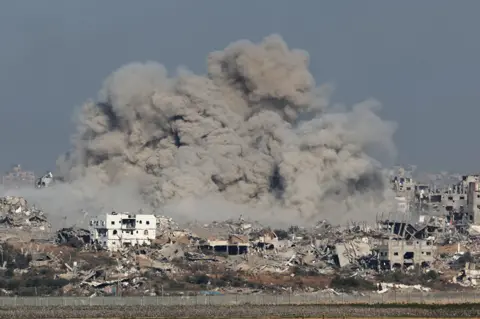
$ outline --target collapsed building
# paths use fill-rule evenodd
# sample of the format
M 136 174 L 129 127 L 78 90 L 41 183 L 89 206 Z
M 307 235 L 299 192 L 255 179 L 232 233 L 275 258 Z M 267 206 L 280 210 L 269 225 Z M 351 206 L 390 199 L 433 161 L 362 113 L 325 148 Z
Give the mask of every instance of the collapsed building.
M 57 248 L 39 249 L 45 242 L 26 243 L 23 251 L 31 256 L 30 268 L 48 267 L 56 270 L 56 277 L 73 281 L 67 293 L 105 295 L 123 293 L 135 294 L 139 291 L 146 291 L 147 276 L 159 276 L 176 281 L 189 275 L 195 269 L 209 269 L 209 273 L 217 269 L 222 273 L 235 272 L 248 279 L 271 275 L 282 276 L 287 283 L 289 276 L 333 276 L 338 273 L 353 271 L 355 275 L 375 280 L 375 274 L 393 271 L 408 272 L 412 269 L 449 269 L 445 264 L 438 264 L 444 254 L 443 246 L 455 243 L 466 243 L 474 251 L 473 230 L 477 229 L 480 236 L 480 227 L 475 228 L 480 212 L 480 193 L 477 180 L 471 176 L 461 181 L 461 186 L 440 193 L 441 203 L 436 205 L 434 196 L 439 188 L 422 185 L 409 178 L 396 178 L 392 183 L 396 193 L 397 206 L 393 212 L 378 215 L 377 224 L 353 223 L 344 226 L 332 225 L 325 219 L 309 227 L 293 226 L 285 230 L 274 230 L 257 222 L 241 218 L 202 224 L 195 222 L 180 225 L 169 217 L 152 214 L 125 212 L 103 214 L 90 219 L 87 229 L 74 226 L 63 228 L 53 233 L 46 214 L 34 207 L 30 207 L 23 197 L 5 197 L 0 199 L 1 224 L 6 231 L 42 231 L 51 233 L 50 246 L 53 242 Z M 463 263 L 455 274 L 455 282 L 464 285 L 475 283 L 475 266 L 473 262 L 466 269 Z M 73 257 L 71 249 L 81 252 L 82 258 Z M 459 258 L 460 247 L 453 254 Z M 445 205 L 445 210 L 439 210 L 438 205 Z M 50 249 L 62 249 L 54 254 Z M 463 218 L 457 218 L 454 214 L 460 214 Z M 27 270 L 16 270 L 21 273 Z
M 80 248 L 91 243 L 91 231 L 82 228 L 74 227 L 68 227 L 58 230 L 56 233 L 55 243 L 58 245 L 66 245 L 71 246 L 76 248 Z
M 54 253 L 36 249 L 31 251 L 30 268 L 50 267 L 56 270 L 56 277 L 72 281 L 68 288 L 64 288 L 64 293 L 87 295 L 131 294 L 142 292 L 155 293 L 147 288 L 149 280 L 146 276 L 159 276 L 175 281 L 190 275 L 192 270 L 207 267 L 211 273 L 215 268 L 224 273 L 235 272 L 248 279 L 271 274 L 283 277 L 286 283 L 291 276 L 333 276 L 338 272 L 353 271 L 355 275 L 375 280 L 375 274 L 393 271 L 408 271 L 413 268 L 430 269 L 438 267 L 439 249 L 444 245 L 465 240 L 465 234 L 460 234 L 455 223 L 447 215 L 422 213 L 417 216 L 411 213 L 415 206 L 417 188 L 413 180 L 398 180 L 401 190 L 397 195 L 399 205 L 394 213 L 380 215 L 376 224 L 354 223 L 344 226 L 332 225 L 327 220 L 320 221 L 311 227 L 292 226 L 287 230 L 273 230 L 254 221 L 241 218 L 204 224 L 194 223 L 179 225 L 171 218 L 161 215 L 127 212 L 114 212 L 97 216 L 89 221 L 88 229 L 75 227 L 62 228 L 52 235 L 52 240 L 63 252 Z M 46 230 L 50 228 L 43 212 L 28 206 L 26 200 L 20 197 L 8 197 L 0 199 L 0 207 L 4 216 L 5 226 L 12 230 L 39 228 Z M 464 207 L 464 212 L 475 211 L 478 188 L 471 181 L 466 193 L 467 201 Z M 454 281 L 460 285 L 473 282 L 475 265 L 462 269 L 463 273 L 457 274 Z M 81 250 L 80 258 L 64 260 L 67 249 Z M 112 258 L 114 262 L 107 262 L 102 258 Z M 244 287 L 242 291 L 253 291 Z
M 392 188 L 396 193 L 398 197 L 405 198 L 408 203 L 409 210 L 418 212 L 421 214 L 434 214 L 440 216 L 453 216 L 453 214 L 462 214 L 467 212 L 469 204 L 468 199 L 472 199 L 472 192 L 479 180 L 479 175 L 464 175 L 461 180 L 454 184 L 450 185 L 433 185 L 417 182 L 411 178 L 400 176 L 394 176 L 391 181 Z M 456 220 L 461 219 L 457 216 Z
M 49 187 L 52 182 L 54 178 L 53 174 L 51 172 L 47 172 L 47 173 L 38 179 L 37 179 L 36 183 L 36 187 L 38 188 Z
M 7 229 L 11 229 L 48 232 L 51 232 L 51 225 L 47 220 L 46 215 L 39 209 L 34 206 L 30 207 L 24 197 L 8 196 L 6 197 L 0 198 L 0 228 Z
M 405 199 L 408 213 L 410 218 L 417 218 L 421 223 L 425 219 L 429 219 L 433 216 L 444 220 L 453 227 L 455 233 L 467 235 L 473 233 L 477 234 L 480 229 L 480 214 L 480 175 L 463 175 L 457 183 L 441 186 L 415 182 L 414 179 L 396 176 L 392 180 L 392 189 L 400 196 Z

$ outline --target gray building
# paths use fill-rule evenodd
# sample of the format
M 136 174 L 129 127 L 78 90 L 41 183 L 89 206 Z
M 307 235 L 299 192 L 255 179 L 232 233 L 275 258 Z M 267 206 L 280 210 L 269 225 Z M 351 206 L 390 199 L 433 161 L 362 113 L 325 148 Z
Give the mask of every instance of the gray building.
M 473 224 L 480 224 L 480 186 L 478 181 L 474 181 L 469 183 L 468 189 L 467 206 L 466 211 L 468 215 L 469 222 Z

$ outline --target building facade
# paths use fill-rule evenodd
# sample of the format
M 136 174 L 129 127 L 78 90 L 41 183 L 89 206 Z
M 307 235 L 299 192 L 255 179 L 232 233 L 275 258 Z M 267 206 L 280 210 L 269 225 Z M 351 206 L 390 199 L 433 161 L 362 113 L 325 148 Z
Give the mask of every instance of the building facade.
M 108 250 L 115 251 L 123 247 L 134 246 L 150 245 L 156 236 L 156 219 L 155 215 L 149 214 L 134 214 L 126 212 L 122 213 L 117 213 L 113 212 L 103 216 L 99 216 L 91 219 L 89 227 L 91 235 L 91 243 Z
M 432 240 L 412 239 L 413 240 L 398 239 L 394 239 L 385 239 L 378 247 L 380 266 L 381 268 L 388 269 L 402 268 L 416 265 L 423 266 L 429 266 L 435 259 L 435 254 L 437 249 Z
M 410 178 L 398 176 L 393 177 L 391 181 L 391 188 L 396 192 L 397 208 L 397 212 L 403 212 L 414 211 L 420 214 L 435 214 L 445 216 L 455 214 L 462 214 L 470 211 L 470 221 L 476 220 L 474 210 L 472 205 L 475 199 L 469 202 L 469 198 L 476 197 L 474 187 L 480 182 L 480 175 L 464 175 L 457 183 L 438 187 L 435 185 L 424 184 L 418 183 Z
M 476 225 L 480 224 L 480 184 L 478 181 L 474 181 L 469 183 L 468 191 L 467 204 L 467 211 L 469 222 Z

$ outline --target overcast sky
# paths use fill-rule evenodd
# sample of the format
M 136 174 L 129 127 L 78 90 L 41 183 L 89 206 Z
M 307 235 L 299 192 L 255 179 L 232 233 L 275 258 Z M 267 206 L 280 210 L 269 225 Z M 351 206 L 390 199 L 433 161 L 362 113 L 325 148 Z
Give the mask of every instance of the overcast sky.
M 396 141 L 399 152 L 399 162 L 419 165 L 422 169 L 480 172 L 480 146 L 477 142 L 477 124 L 480 117 L 480 44 L 478 33 L 480 29 L 480 1 L 405 0 L 401 1 L 330 1 L 308 0 L 298 1 L 266 0 L 258 1 L 182 0 L 84 0 L 80 1 L 50 0 L 13 1 L 1 0 L 0 8 L 0 169 L 6 169 L 11 163 L 21 163 L 26 167 L 42 172 L 53 168 L 58 155 L 68 149 L 73 126 L 71 121 L 73 110 L 89 98 L 95 98 L 104 78 L 119 66 L 132 61 L 154 60 L 163 63 L 171 70 L 184 64 L 194 71 L 204 73 L 207 54 L 213 50 L 222 49 L 231 42 L 244 38 L 256 41 L 274 32 L 282 35 L 289 45 L 307 50 L 311 56 L 311 70 L 318 83 L 331 82 L 336 86 L 334 101 L 349 104 L 371 97 L 379 99 L 384 106 L 381 116 L 399 123 Z

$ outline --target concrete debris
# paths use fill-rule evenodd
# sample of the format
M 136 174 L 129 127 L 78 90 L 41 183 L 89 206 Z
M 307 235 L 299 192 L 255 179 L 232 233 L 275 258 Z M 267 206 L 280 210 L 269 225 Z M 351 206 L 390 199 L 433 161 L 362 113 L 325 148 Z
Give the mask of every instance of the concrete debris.
M 157 225 L 157 229 L 159 233 L 173 232 L 174 231 L 179 230 L 179 225 L 174 222 L 172 218 L 160 215 L 158 215 L 157 217 L 156 215 Z
M 2 245 L 20 245 L 17 257 L 6 261 L 1 269 L 22 280 L 41 269 L 49 268 L 48 274 L 54 273 L 54 280 L 62 280 L 67 283 L 56 294 L 85 296 L 178 294 L 184 291 L 201 294 L 246 293 L 251 294 L 268 291 L 278 293 L 352 294 L 367 290 L 374 294 L 417 290 L 427 293 L 432 290 L 448 289 L 454 284 L 456 289 L 476 289 L 480 276 L 479 259 L 476 252 L 480 251 L 480 226 L 475 223 L 475 214 L 467 213 L 449 199 L 451 195 L 461 201 L 467 196 L 477 198 L 475 185 L 470 182 L 445 193 L 430 190 L 408 178 L 400 178 L 392 180 L 400 202 L 396 212 L 379 214 L 376 224 L 356 223 L 340 226 L 322 220 L 309 227 L 292 226 L 287 229 L 274 229 L 254 221 L 241 218 L 204 224 L 196 222 L 181 224 L 167 216 L 138 213 L 112 213 L 90 221 L 90 229 L 71 227 L 57 230 L 49 242 L 22 237 L 20 229 L 50 228 L 45 215 L 37 208 L 29 208 L 25 199 L 21 197 L 0 198 L 1 223 L 6 230 L 14 230 L 14 235 L 2 234 Z M 452 204 L 452 208 L 445 213 L 431 202 L 438 199 L 434 194 L 440 194 L 440 203 Z M 11 248 L 1 245 L 3 255 L 11 254 Z
M 51 183 L 52 183 L 54 178 L 52 173 L 51 172 L 47 172 L 46 174 L 38 179 L 37 179 L 36 183 L 36 187 L 39 188 L 49 187 Z
M 430 292 L 432 289 L 428 287 L 425 287 L 421 285 L 409 285 L 394 283 L 387 283 L 381 282 L 383 283 L 379 283 L 378 287 L 383 289 L 376 291 L 380 294 L 388 292 L 391 289 L 398 290 L 396 289 L 409 290 L 415 290 L 425 292 Z
M 354 240 L 338 244 L 335 245 L 335 252 L 338 259 L 338 263 L 340 267 L 344 267 L 354 262 L 361 257 L 365 257 L 371 255 L 372 248 L 368 242 L 368 238 L 364 236 L 364 239 Z
M 478 285 L 478 281 L 480 278 L 480 268 L 479 266 L 477 270 L 477 265 L 469 262 L 466 262 L 464 267 L 457 275 L 453 277 L 452 282 L 461 285 L 465 287 L 473 286 L 477 286 Z
M 90 232 L 85 229 L 74 227 L 67 228 L 63 228 L 57 231 L 55 241 L 59 245 L 66 245 L 77 248 L 81 248 L 90 243 Z
M 22 197 L 9 196 L 0 198 L 0 227 L 4 228 L 8 228 L 30 230 L 35 230 L 48 232 L 51 230 L 51 226 L 43 212 L 35 207 L 29 207 L 26 200 Z

